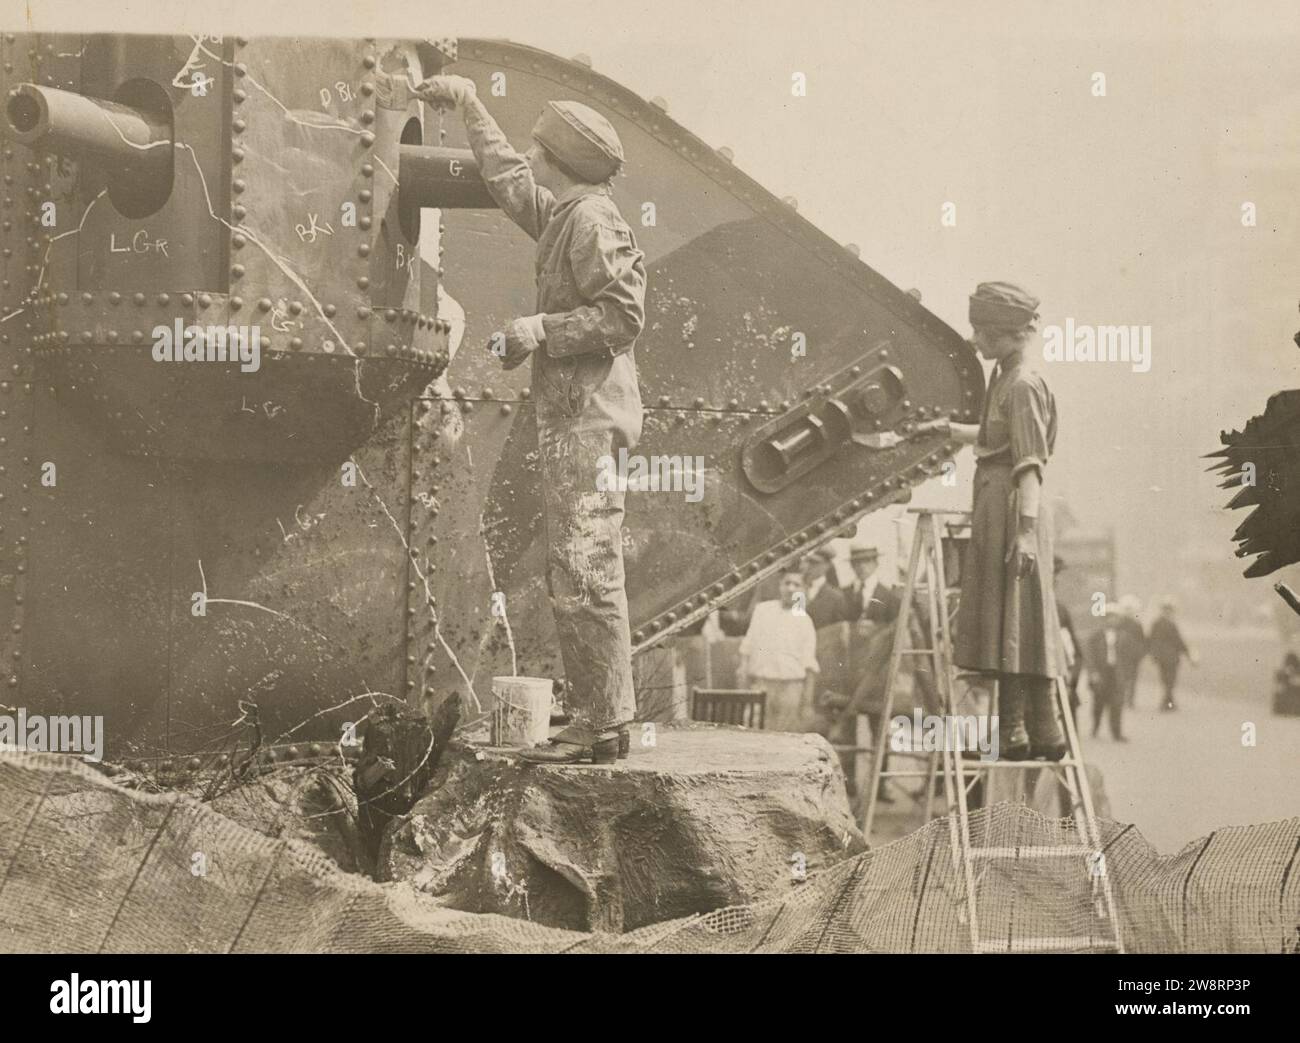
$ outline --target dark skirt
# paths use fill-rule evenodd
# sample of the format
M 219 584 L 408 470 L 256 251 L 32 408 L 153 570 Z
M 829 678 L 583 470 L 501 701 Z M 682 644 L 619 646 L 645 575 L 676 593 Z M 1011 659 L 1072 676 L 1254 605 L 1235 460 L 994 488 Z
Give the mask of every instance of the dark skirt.
M 1013 497 L 1015 488 L 1009 463 L 983 462 L 976 469 L 971 540 L 963 566 L 954 651 L 957 664 L 964 669 L 1054 677 L 1064 673 L 1064 660 L 1053 583 L 1053 516 L 1045 494 L 1041 499 L 1037 531 L 1037 564 L 1027 577 L 1017 578 L 1014 563 L 1006 561 L 1008 552 L 1014 549 L 1018 520 L 1014 514 Z

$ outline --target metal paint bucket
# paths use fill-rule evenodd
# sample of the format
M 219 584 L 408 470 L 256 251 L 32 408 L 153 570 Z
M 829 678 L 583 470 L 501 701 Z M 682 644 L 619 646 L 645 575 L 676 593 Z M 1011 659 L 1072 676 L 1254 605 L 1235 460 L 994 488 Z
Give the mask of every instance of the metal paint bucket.
M 548 740 L 552 701 L 553 681 L 549 678 L 518 676 L 499 676 L 492 679 L 493 704 L 491 714 L 491 746 L 530 746 L 544 743 Z

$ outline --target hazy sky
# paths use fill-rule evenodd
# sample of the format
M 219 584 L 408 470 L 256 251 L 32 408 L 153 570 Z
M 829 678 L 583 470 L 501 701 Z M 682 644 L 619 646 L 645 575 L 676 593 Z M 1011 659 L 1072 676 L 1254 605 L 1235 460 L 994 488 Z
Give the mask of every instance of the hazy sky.
M 1171 586 L 1185 553 L 1232 555 L 1227 535 L 1240 519 L 1219 510 L 1226 497 L 1203 472 L 1199 455 L 1216 447 L 1219 428 L 1239 426 L 1277 389 L 1300 385 L 1300 352 L 1290 338 L 1299 327 L 1300 269 L 1300 3 L 1284 3 L 983 3 L 657 0 L 647 4 L 339 2 L 117 3 L 110 18 L 86 2 L 4 3 L 4 28 L 62 28 L 142 31 L 274 32 L 307 35 L 502 36 L 566 55 L 587 53 L 596 69 L 644 95 L 665 97 L 671 115 L 709 143 L 733 147 L 737 165 L 779 195 L 795 195 L 803 213 L 836 239 L 860 243 L 862 258 L 895 283 L 921 288 L 925 303 L 966 335 L 966 296 L 979 280 L 1019 280 L 1042 298 L 1043 323 L 1151 326 L 1153 364 L 1146 374 L 1119 364 L 1060 363 L 1044 367 L 1062 413 L 1058 450 L 1047 480 L 1087 528 L 1119 528 L 1123 582 L 1146 595 Z M 794 71 L 807 74 L 807 97 L 790 96 Z M 945 202 L 956 203 L 956 228 L 939 223 Z M 1240 223 L 1246 201 L 1258 211 L 1255 228 Z M 1105 97 L 1093 94 L 1095 72 L 1105 74 Z

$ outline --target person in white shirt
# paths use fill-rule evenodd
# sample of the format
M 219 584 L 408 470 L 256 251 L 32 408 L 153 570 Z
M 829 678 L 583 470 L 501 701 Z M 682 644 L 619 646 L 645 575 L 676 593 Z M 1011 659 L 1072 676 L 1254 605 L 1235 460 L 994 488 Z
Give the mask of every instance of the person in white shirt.
M 767 694 L 764 726 L 767 731 L 810 731 L 815 722 L 814 697 L 816 678 L 819 668 L 816 656 L 817 637 L 813 622 L 807 611 L 807 598 L 802 573 L 793 567 L 782 574 L 779 600 L 762 601 L 756 606 L 747 632 L 740 645 L 737 683 L 740 688 L 764 690 Z

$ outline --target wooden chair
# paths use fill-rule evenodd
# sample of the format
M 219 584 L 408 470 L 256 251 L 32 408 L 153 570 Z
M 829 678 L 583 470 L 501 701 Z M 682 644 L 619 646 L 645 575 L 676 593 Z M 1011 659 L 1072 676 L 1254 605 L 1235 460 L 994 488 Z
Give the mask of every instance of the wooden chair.
M 764 726 L 765 718 L 766 692 L 759 690 L 715 689 L 691 687 L 691 720 L 698 721 L 743 726 L 762 730 Z

